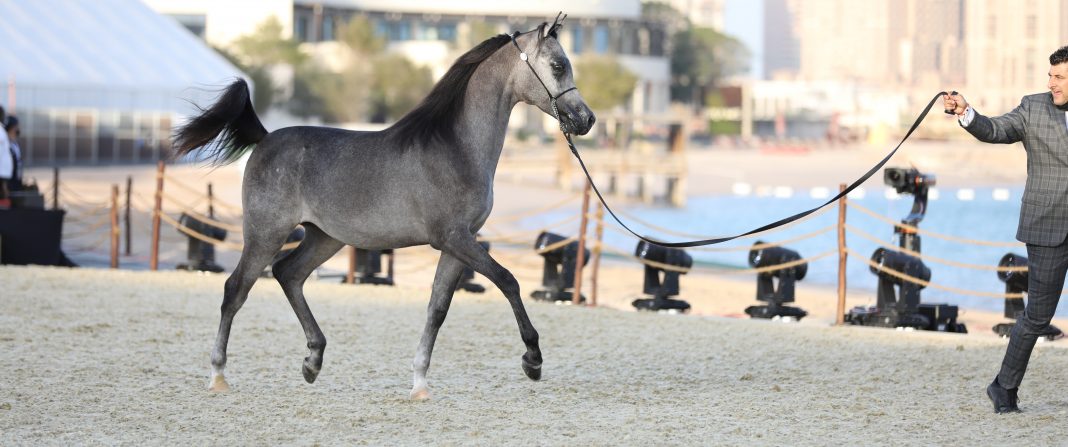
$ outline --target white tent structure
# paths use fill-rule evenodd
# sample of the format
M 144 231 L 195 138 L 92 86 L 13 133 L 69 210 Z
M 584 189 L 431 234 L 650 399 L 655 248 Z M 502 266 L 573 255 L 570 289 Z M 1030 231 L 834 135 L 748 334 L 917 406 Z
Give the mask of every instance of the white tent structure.
M 245 77 L 240 71 L 171 18 L 161 16 L 137 0 L 0 0 L 0 84 L 0 102 L 10 114 L 18 115 L 22 132 L 21 145 L 27 165 L 138 163 L 154 161 L 168 155 L 172 124 L 194 111 L 190 101 L 204 105 L 214 97 L 217 90 L 236 77 Z

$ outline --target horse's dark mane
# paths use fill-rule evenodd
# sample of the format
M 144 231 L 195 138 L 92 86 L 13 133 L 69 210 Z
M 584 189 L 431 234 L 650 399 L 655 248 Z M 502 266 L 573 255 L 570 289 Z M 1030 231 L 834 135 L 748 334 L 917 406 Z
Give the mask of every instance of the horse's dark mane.
M 462 111 L 468 83 L 479 65 L 512 39 L 508 34 L 500 34 L 484 41 L 458 58 L 457 60 L 420 103 L 388 129 L 396 136 L 403 147 L 409 147 L 415 142 L 426 146 L 435 139 L 447 143 L 456 143 L 455 125 Z M 544 30 L 548 23 L 543 23 L 537 28 L 539 49 L 545 35 Z M 555 31 L 558 26 L 554 25 L 549 35 L 555 37 Z

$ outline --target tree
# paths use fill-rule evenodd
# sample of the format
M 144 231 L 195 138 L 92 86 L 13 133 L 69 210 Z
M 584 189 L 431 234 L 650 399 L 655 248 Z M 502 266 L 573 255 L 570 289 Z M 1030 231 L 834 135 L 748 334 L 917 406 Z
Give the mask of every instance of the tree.
M 710 28 L 696 27 L 678 32 L 674 35 L 670 62 L 672 77 L 671 96 L 673 100 L 688 102 L 698 106 L 703 106 L 705 93 L 726 77 L 747 71 L 750 53 L 743 43 L 731 36 L 723 34 Z
M 609 110 L 625 103 L 635 87 L 638 78 L 621 65 L 615 58 L 607 57 L 585 57 L 577 61 L 575 69 L 576 83 L 588 105 L 595 111 Z
M 642 10 L 641 15 L 643 20 L 661 24 L 665 26 L 667 34 L 672 35 L 681 30 L 688 28 L 690 24 L 687 17 L 668 3 L 657 1 L 647 1 L 642 3 Z
M 255 87 L 253 99 L 254 107 L 262 112 L 266 112 L 272 105 L 279 89 L 269 72 L 273 66 L 290 66 L 296 71 L 308 58 L 301 52 L 298 44 L 295 40 L 282 38 L 282 26 L 276 17 L 272 16 L 259 25 L 252 33 L 237 38 L 232 44 L 230 50 L 215 49 L 222 55 L 234 63 L 250 77 Z
M 371 92 L 371 112 L 370 121 L 375 122 L 384 122 L 396 120 L 415 107 L 424 96 L 429 92 L 433 85 L 433 79 L 430 70 L 425 67 L 418 67 L 404 56 L 389 54 L 384 54 L 374 58 L 372 73 L 373 82 Z
M 249 77 L 253 85 L 253 95 L 252 100 L 254 108 L 261 112 L 266 112 L 271 106 L 273 102 L 276 88 L 275 88 L 267 71 L 264 67 L 249 66 L 242 62 L 237 56 L 223 48 L 217 47 L 213 47 L 214 50 L 233 64 Z
M 338 72 L 330 72 L 314 64 L 309 64 L 297 71 L 295 78 L 294 97 L 290 104 L 291 113 L 301 116 L 320 116 L 327 122 L 352 122 L 365 120 L 369 110 L 370 94 L 373 78 L 371 66 L 375 63 L 371 60 L 385 48 L 385 41 L 374 34 L 371 22 L 364 15 L 355 15 L 340 29 L 339 40 L 350 53 L 349 62 Z
M 282 64 L 297 66 L 304 62 L 308 57 L 299 49 L 299 43 L 292 39 L 282 38 L 282 26 L 276 17 L 272 16 L 259 25 L 252 33 L 238 38 L 232 43 L 232 49 L 236 56 L 249 66 L 265 66 Z
M 342 27 L 339 34 L 339 40 L 360 56 L 368 56 L 380 53 L 385 49 L 386 44 L 385 40 L 375 34 L 371 21 L 365 15 L 354 15 L 347 24 Z

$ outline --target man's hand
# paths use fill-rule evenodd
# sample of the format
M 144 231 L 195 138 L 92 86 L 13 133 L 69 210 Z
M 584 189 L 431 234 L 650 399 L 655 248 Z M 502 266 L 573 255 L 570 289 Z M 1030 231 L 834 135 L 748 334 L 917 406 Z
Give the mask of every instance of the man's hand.
M 968 107 L 968 104 L 962 95 L 953 90 L 950 94 L 943 95 L 944 107 L 946 114 L 954 114 L 959 116 L 963 115 Z

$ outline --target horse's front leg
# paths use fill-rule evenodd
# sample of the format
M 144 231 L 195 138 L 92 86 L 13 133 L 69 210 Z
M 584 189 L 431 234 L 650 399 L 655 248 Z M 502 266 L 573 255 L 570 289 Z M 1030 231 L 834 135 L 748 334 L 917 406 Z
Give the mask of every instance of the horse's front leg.
M 542 357 L 539 345 L 539 336 L 532 324 L 527 314 L 520 295 L 519 284 L 511 273 L 492 258 L 486 250 L 476 240 L 475 236 L 462 230 L 450 232 L 442 245 L 442 251 L 460 259 L 475 271 L 486 277 L 491 281 L 502 291 L 509 302 L 517 322 L 522 340 L 528 351 L 522 356 L 522 367 L 526 375 L 533 380 L 539 380 L 541 376 Z
M 410 394 L 411 400 L 425 400 L 430 398 L 430 393 L 427 385 L 426 376 L 437 334 L 445 319 L 449 309 L 453 295 L 465 264 L 444 252 L 440 256 L 432 289 L 432 293 L 427 312 L 427 320 L 413 364 L 413 387 Z

